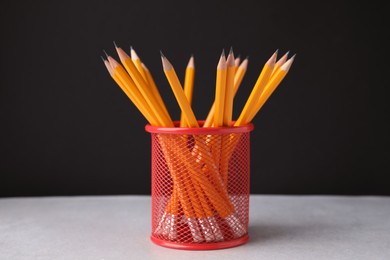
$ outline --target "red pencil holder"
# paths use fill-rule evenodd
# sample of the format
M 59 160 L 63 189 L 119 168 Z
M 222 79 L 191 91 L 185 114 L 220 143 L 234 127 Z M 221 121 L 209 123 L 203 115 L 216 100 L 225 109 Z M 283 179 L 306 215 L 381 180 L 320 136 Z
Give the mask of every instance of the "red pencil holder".
M 151 240 L 158 245 L 177 249 L 198 250 L 207 250 L 234 247 L 245 243 L 248 239 L 249 202 L 250 186 L 250 133 L 253 129 L 253 124 L 239 127 L 200 128 L 156 127 L 148 125 L 144 128 L 151 134 L 152 140 L 152 229 Z

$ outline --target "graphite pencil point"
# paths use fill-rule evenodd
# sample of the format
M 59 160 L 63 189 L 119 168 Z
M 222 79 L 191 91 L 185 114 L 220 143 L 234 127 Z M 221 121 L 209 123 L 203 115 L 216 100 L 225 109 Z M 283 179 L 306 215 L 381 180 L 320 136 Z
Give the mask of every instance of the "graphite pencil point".
M 160 49 L 160 54 L 162 58 L 165 58 L 165 56 Z
M 107 58 L 109 57 L 109 56 L 105 50 L 103 48 L 103 51 Z

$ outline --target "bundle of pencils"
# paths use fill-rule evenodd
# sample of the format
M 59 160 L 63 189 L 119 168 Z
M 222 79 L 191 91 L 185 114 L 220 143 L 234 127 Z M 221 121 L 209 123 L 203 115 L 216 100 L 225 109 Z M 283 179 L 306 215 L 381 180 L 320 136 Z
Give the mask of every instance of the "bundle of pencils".
M 164 72 L 181 110 L 181 119 L 177 126 L 173 122 L 153 78 L 151 73 L 141 61 L 132 47 L 130 56 L 121 48 L 114 44 L 122 65 L 106 53 L 107 59 L 102 58 L 109 73 L 114 80 L 152 126 L 197 128 L 202 127 L 230 127 L 243 126 L 249 124 L 284 78 L 292 65 L 295 55 L 288 60 L 288 52 L 277 61 L 277 50 L 265 64 L 237 121 L 232 121 L 233 101 L 247 70 L 248 58 L 240 62 L 240 58 L 234 58 L 232 48 L 227 56 L 222 52 L 217 67 L 215 93 L 215 100 L 203 125 L 199 124 L 191 107 L 195 73 L 194 57 L 191 56 L 187 66 L 183 87 L 172 65 L 161 52 L 162 63 Z M 161 215 L 154 233 L 174 241 L 177 237 L 177 223 L 180 212 L 182 212 L 192 236 L 192 240 L 197 243 L 204 242 L 221 241 L 225 239 L 220 227 L 216 218 L 222 218 L 231 229 L 231 233 L 237 238 L 245 234 L 246 230 L 236 215 L 235 210 L 228 193 L 229 171 L 229 161 L 240 138 L 239 135 L 230 134 L 214 138 L 209 135 L 205 137 L 179 135 L 174 138 L 167 139 L 160 135 L 158 140 L 173 183 L 173 187 L 169 198 Z M 186 145 L 189 138 L 194 141 L 192 146 Z

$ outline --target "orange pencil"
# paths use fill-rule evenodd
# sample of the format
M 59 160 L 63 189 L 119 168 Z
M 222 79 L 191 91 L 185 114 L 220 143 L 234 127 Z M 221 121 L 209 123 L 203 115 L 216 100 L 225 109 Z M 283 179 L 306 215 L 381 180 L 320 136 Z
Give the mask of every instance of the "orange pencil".
M 224 51 L 223 51 L 220 57 L 217 67 L 216 83 L 215 100 L 215 106 L 214 125 L 215 127 L 222 126 L 223 124 L 224 105 L 225 101 L 226 89 L 226 80 L 227 68 L 225 55 Z

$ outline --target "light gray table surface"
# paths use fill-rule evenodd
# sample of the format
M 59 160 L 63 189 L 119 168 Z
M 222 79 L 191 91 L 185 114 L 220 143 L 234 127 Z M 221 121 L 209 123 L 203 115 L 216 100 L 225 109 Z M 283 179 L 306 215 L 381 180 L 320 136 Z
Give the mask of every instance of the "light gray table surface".
M 150 196 L 100 196 L 78 197 L 8 198 L 0 199 L 0 259 L 16 260 L 21 259 L 136 259 L 219 259 L 375 259 L 390 260 L 390 197 L 301 196 L 272 196 L 252 195 L 250 203 L 250 225 L 249 230 L 250 240 L 247 244 L 234 248 L 210 251 L 185 251 L 166 248 L 155 245 L 149 240 L 150 232 Z

